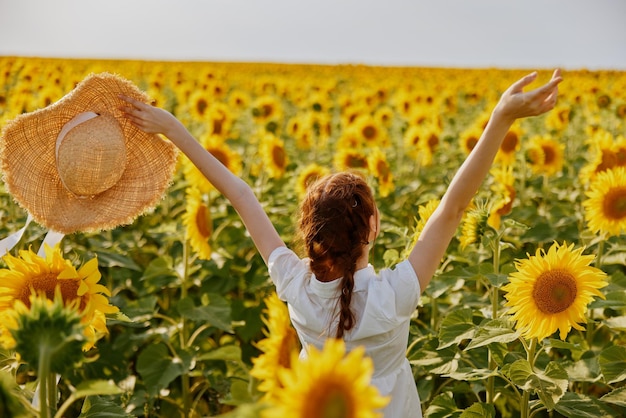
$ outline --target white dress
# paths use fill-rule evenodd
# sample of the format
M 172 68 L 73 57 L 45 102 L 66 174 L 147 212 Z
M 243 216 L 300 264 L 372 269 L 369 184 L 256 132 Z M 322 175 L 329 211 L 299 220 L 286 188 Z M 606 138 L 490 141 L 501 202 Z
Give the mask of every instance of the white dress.
M 410 319 L 417 306 L 420 292 L 418 279 L 409 261 L 403 261 L 393 269 L 383 269 L 377 274 L 371 265 L 354 273 L 355 282 L 351 305 L 356 317 L 356 325 L 343 336 L 348 350 L 362 345 L 375 364 L 372 382 L 382 395 L 391 397 L 390 402 L 383 411 L 385 418 L 422 418 L 420 401 L 411 368 L 406 356 Z M 268 263 L 270 276 L 274 283 L 280 299 L 287 302 L 291 319 L 302 345 L 301 357 L 306 357 L 308 345 L 322 349 L 325 339 L 334 336 L 336 330 L 339 286 L 341 281 L 321 282 L 310 271 L 308 259 L 301 259 L 287 247 L 279 247 L 270 254 Z

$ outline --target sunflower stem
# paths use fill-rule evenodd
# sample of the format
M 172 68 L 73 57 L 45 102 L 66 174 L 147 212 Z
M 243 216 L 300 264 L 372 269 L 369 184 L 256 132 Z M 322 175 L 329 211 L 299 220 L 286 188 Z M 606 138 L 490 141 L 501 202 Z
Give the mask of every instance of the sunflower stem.
M 530 413 L 530 391 L 525 389 L 524 391 L 522 400 L 520 406 L 520 418 L 528 418 Z M 537 338 L 533 338 L 530 345 L 527 350 L 527 361 L 529 362 L 531 370 L 534 370 L 535 354 L 537 343 Z M 525 348 L 527 346 L 524 344 Z
M 183 273 L 181 291 L 181 299 L 185 299 L 188 295 L 189 277 L 189 244 L 187 239 L 185 239 L 183 245 Z M 188 370 L 186 370 L 181 376 L 181 387 L 183 399 L 183 414 L 185 418 L 188 418 L 191 407 L 190 390 L 190 382 Z M 184 316 L 181 319 L 181 348 L 187 347 L 188 333 L 188 324 Z
M 499 233 L 493 243 L 493 266 L 495 275 L 499 274 L 500 256 L 501 247 L 500 246 L 500 236 Z M 498 317 L 499 299 L 499 290 L 496 284 L 490 287 L 492 290 L 491 295 L 492 315 L 492 319 L 496 319 Z M 492 375 L 488 377 L 487 388 L 487 403 L 493 404 L 495 397 L 495 376 Z M 494 370 L 497 368 L 497 364 L 490 349 L 488 351 L 488 358 L 490 370 Z
M 593 309 L 590 309 L 588 316 L 588 324 L 586 334 L 586 338 L 588 346 L 591 347 L 592 345 L 595 332 L 595 328 L 594 315 Z M 606 237 L 598 242 L 597 252 L 595 262 L 595 268 L 601 269 L 602 264 L 602 260 L 604 253 L 604 245 Z
M 39 383 L 39 418 L 50 418 L 51 415 L 50 406 L 49 386 L 50 382 L 49 376 L 51 375 L 50 371 L 51 365 L 51 354 L 46 344 L 42 344 L 39 349 L 39 353 L 40 353 L 38 369 Z

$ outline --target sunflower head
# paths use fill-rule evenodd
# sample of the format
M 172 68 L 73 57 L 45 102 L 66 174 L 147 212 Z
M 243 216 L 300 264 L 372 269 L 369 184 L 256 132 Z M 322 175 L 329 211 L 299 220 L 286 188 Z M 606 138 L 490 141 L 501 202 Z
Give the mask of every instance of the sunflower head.
M 300 173 L 297 180 L 296 189 L 297 193 L 300 198 L 304 197 L 307 191 L 309 186 L 319 179 L 330 173 L 330 170 L 315 163 L 311 163 L 304 168 Z
M 367 158 L 368 169 L 376 178 L 378 182 L 380 197 L 387 197 L 394 189 L 392 173 L 385 155 L 377 146 Z
M 44 354 L 49 355 L 51 372 L 62 374 L 70 367 L 79 362 L 83 357 L 82 348 L 85 342 L 85 326 L 81 321 L 81 316 L 78 310 L 78 301 L 67 305 L 63 300 L 60 290 L 57 286 L 56 297 L 52 300 L 42 294 L 38 296 L 34 292 L 30 298 L 28 306 L 20 301 L 16 302 L 11 313 L 12 321 L 8 328 L 15 342 L 15 350 L 26 363 L 37 369 Z
M 45 245 L 45 257 L 41 257 L 29 250 L 19 251 L 19 258 L 8 254 L 3 258 L 8 268 L 0 269 L 0 315 L 14 309 L 18 302 L 29 309 L 31 304 L 31 295 L 44 296 L 50 300 L 54 300 L 58 291 L 63 302 L 67 305 L 76 306 L 81 318 L 81 323 L 85 325 L 84 334 L 87 339 L 84 348 L 89 350 L 95 341 L 108 333 L 105 320 L 103 320 L 104 314 L 119 312 L 118 308 L 109 304 L 108 298 L 111 294 L 107 288 L 98 283 L 101 277 L 96 258 L 87 262 L 78 270 L 73 267 L 71 263 L 62 256 L 58 245 L 53 248 Z M 6 332 L 0 332 L 0 340 L 11 346 L 11 342 Z
M 546 251 L 538 249 L 535 255 L 516 262 L 517 271 L 512 273 L 509 278 L 509 283 L 501 288 L 505 291 L 506 305 L 522 335 L 529 339 L 536 338 L 540 340 L 559 330 L 560 339 L 565 340 L 572 327 L 579 330 L 585 329 L 579 324 L 585 321 L 587 306 L 595 296 L 605 298 L 599 290 L 607 285 L 606 274 L 602 271 L 589 265 L 594 259 L 594 255 L 582 255 L 584 248 L 574 249 L 574 245 L 561 244 L 555 243 Z
M 617 236 L 626 230 L 626 167 L 617 167 L 614 169 L 607 170 L 598 174 L 593 180 L 587 193 L 587 198 L 583 203 L 585 217 L 587 221 L 589 229 L 594 233 L 602 233 L 612 236 Z
M 480 205 L 471 209 L 465 213 L 462 224 L 462 230 L 460 240 L 460 247 L 462 251 L 468 246 L 477 242 L 485 233 L 489 225 L 488 224 L 489 212 L 486 205 Z
M 250 375 L 260 380 L 259 390 L 265 393 L 264 397 L 267 401 L 274 399 L 275 393 L 281 385 L 278 379 L 278 371 L 284 368 L 289 369 L 295 354 L 299 353 L 300 347 L 298 337 L 291 323 L 286 305 L 278 297 L 275 292 L 264 299 L 266 306 L 263 321 L 267 328 L 264 331 L 267 337 L 257 343 L 257 347 L 264 353 L 253 359 L 253 366 Z
M 187 188 L 186 199 L 186 211 L 183 217 L 183 224 L 185 225 L 187 238 L 192 248 L 200 259 L 209 260 L 211 257 L 212 251 L 210 243 L 210 239 L 213 231 L 212 219 L 209 207 L 204 201 L 201 193 L 197 188 L 192 186 Z
M 269 416 L 278 417 L 325 418 L 373 418 L 382 416 L 380 410 L 388 403 L 389 398 L 381 396 L 377 389 L 370 384 L 373 368 L 373 361 L 365 355 L 364 347 L 358 347 L 347 353 L 344 341 L 340 339 L 328 339 L 321 350 L 309 346 L 307 359 L 299 359 L 294 356 L 292 368 L 279 370 L 281 387 L 276 394 L 277 402 L 267 411 Z

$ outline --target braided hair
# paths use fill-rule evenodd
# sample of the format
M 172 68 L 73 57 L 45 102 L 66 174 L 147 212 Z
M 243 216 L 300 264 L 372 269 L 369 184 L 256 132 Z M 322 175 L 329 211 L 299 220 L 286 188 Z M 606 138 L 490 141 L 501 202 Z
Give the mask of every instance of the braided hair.
M 307 193 L 300 206 L 299 232 L 308 257 L 309 257 L 311 270 L 320 281 L 330 281 L 341 277 L 341 291 L 339 297 L 339 316 L 336 337 L 341 339 L 345 332 L 355 327 L 356 318 L 350 307 L 354 283 L 354 276 L 357 260 L 363 255 L 363 246 L 368 244 L 370 229 L 370 218 L 375 212 L 375 204 L 371 190 L 362 176 L 354 173 L 344 172 L 327 175 L 310 186 Z

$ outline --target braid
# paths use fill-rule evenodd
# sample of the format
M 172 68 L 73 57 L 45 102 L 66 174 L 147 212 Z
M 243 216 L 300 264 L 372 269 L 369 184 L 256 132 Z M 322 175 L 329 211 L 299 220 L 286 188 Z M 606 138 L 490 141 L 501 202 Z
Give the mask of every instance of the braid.
M 354 275 L 358 259 L 362 256 L 370 230 L 369 218 L 376 212 L 371 190 L 362 177 L 349 173 L 338 173 L 321 179 L 309 188 L 307 195 L 302 203 L 300 213 L 299 228 L 310 263 L 311 270 L 320 281 L 330 281 L 341 277 L 340 292 L 338 301 L 339 309 L 336 337 L 341 339 L 346 332 L 355 326 L 356 318 L 351 308 L 351 302 L 354 285 Z

